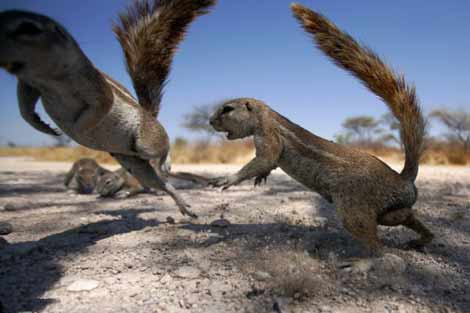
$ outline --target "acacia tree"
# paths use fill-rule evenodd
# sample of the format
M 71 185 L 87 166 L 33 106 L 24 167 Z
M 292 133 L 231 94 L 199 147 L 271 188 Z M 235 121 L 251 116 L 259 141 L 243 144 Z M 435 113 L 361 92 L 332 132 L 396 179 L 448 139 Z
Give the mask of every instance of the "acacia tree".
M 400 136 L 400 127 L 401 127 L 400 123 L 396 117 L 390 112 L 383 114 L 380 119 L 379 122 L 387 128 L 387 132 L 383 135 L 383 140 L 381 141 L 388 142 L 392 142 L 396 144 L 400 145 L 401 148 L 403 148 L 402 141 L 401 143 Z
M 441 108 L 435 110 L 430 113 L 430 118 L 435 118 L 445 126 L 447 130 L 446 137 L 451 141 L 457 142 L 462 145 L 465 152 L 470 152 L 470 112 L 467 112 L 462 109 L 460 110 L 452 110 L 445 108 Z
M 347 118 L 342 124 L 343 129 L 344 127 L 345 132 L 345 136 L 359 144 L 369 145 L 373 142 L 375 137 L 383 133 L 383 129 L 379 128 L 379 122 L 370 116 L 360 116 L 356 117 Z

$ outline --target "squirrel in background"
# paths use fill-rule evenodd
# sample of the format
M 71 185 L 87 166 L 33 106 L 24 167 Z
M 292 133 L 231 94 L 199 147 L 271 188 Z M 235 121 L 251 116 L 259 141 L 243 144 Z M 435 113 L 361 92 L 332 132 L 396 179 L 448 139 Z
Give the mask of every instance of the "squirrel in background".
M 64 180 L 64 184 L 67 189 L 75 190 L 79 194 L 90 194 L 94 192 L 97 186 L 100 177 L 111 172 L 105 168 L 99 165 L 94 159 L 88 158 L 83 158 L 74 162 L 70 170 L 66 174 Z

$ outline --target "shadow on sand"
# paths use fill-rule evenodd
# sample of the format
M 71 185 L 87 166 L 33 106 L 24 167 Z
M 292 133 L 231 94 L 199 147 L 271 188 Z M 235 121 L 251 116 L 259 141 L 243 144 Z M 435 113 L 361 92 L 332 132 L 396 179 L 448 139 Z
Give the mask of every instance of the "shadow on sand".
M 160 224 L 158 220 L 144 220 L 137 216 L 142 213 L 155 211 L 151 209 L 128 209 L 130 210 L 106 211 L 106 214 L 122 217 L 118 220 L 104 221 L 85 225 L 43 238 L 37 241 L 23 242 L 9 245 L 0 251 L 0 297 L 3 307 L 3 313 L 16 313 L 28 311 L 38 312 L 45 308 L 52 300 L 39 298 L 61 278 L 63 270 L 61 265 L 57 261 L 63 256 L 78 254 L 98 241 L 112 236 L 139 230 L 149 226 L 156 227 Z
M 149 226 L 158 227 L 161 223 L 157 220 L 146 220 L 138 217 L 140 213 L 153 212 L 151 208 L 102 211 L 106 214 L 116 216 L 120 219 L 109 221 L 103 221 L 78 227 L 34 241 L 12 244 L 0 251 L 0 297 L 4 313 L 17 313 L 27 311 L 41 311 L 53 300 L 41 299 L 42 295 L 62 278 L 63 269 L 59 261 L 61 257 L 82 253 L 90 246 L 101 240 L 112 236 L 139 230 Z M 320 228 L 278 223 L 233 224 L 225 228 L 201 224 L 184 224 L 176 227 L 196 233 L 209 232 L 215 235 L 202 242 L 181 238 L 159 244 L 172 249 L 204 249 L 223 242 L 229 246 L 236 246 L 241 250 L 240 259 L 267 246 L 280 250 L 294 248 L 301 251 L 307 250 L 312 257 L 327 263 L 332 252 L 344 259 L 360 255 L 363 251 L 363 247 L 334 222 L 335 225 Z M 468 285 L 461 277 L 453 276 L 449 277 L 449 272 L 439 271 L 444 267 L 424 267 L 417 260 L 421 259 L 420 252 L 410 251 L 396 251 L 409 260 L 403 290 L 397 290 L 386 288 L 369 290 L 367 296 L 379 298 L 385 295 L 395 297 L 408 298 L 412 295 L 432 307 L 436 303 L 445 305 L 463 313 L 470 307 L 470 299 L 468 295 Z M 442 237 L 425 250 L 435 260 L 455 269 L 453 272 L 463 277 L 470 277 L 470 247 L 456 245 Z M 470 229 L 468 220 L 457 225 L 444 218 L 423 216 L 425 222 L 430 225 L 440 225 L 439 233 L 459 232 L 467 237 L 470 233 Z M 306 190 L 302 186 L 285 180 L 273 175 L 274 186 L 268 189 L 266 196 L 270 194 Z M 335 210 L 319 197 L 313 197 L 313 201 L 319 201 L 320 214 L 331 217 Z M 390 233 L 402 241 L 406 231 L 400 227 Z M 396 248 L 402 245 L 387 237 L 385 241 L 387 245 Z

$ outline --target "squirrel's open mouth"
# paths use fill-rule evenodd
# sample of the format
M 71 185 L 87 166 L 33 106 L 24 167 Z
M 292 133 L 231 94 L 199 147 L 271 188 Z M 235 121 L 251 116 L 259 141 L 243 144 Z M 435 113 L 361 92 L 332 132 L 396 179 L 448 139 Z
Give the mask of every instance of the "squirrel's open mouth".
M 4 68 L 7 71 L 12 74 L 14 74 L 21 70 L 24 66 L 24 64 L 20 62 L 8 62 L 6 63 L 0 63 L 0 67 Z
M 227 131 L 225 132 L 226 136 L 227 139 L 231 139 L 233 134 L 229 131 Z

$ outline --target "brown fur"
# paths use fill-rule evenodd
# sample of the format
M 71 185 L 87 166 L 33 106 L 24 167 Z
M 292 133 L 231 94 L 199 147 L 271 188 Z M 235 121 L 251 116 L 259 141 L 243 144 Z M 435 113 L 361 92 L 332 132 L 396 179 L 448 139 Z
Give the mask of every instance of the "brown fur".
M 143 187 L 136 178 L 131 175 L 128 171 L 123 168 L 121 168 L 115 171 L 107 173 L 103 175 L 98 179 L 96 189 L 98 193 L 103 197 L 111 197 L 115 196 L 127 198 L 144 192 L 148 192 L 149 190 Z
M 113 92 L 114 93 L 119 95 L 119 97 L 123 98 L 128 105 L 135 107 L 140 107 L 139 103 L 138 102 L 129 91 L 129 90 L 120 83 L 105 73 L 101 71 L 100 70 L 100 74 L 109 82 L 108 84 L 110 85 Z
M 75 189 L 78 193 L 83 194 L 90 194 L 95 190 L 97 182 L 101 176 L 111 172 L 110 171 L 100 166 L 95 160 L 87 158 L 83 158 L 75 162 L 69 172 L 67 173 L 64 181 L 64 185 L 68 188 Z
M 0 12 L 0 65 L 18 78 L 18 98 L 21 112 L 27 122 L 37 129 L 48 134 L 57 135 L 56 131 L 40 120 L 34 110 L 37 101 L 41 98 L 45 110 L 58 127 L 71 138 L 86 147 L 108 152 L 145 187 L 162 190 L 173 198 L 181 213 L 196 217 L 194 213 L 189 210 L 189 206 L 160 172 L 155 171 L 149 161 L 154 161 L 158 169 L 165 165 L 169 149 L 169 138 L 163 126 L 156 120 L 165 79 L 168 75 L 175 49 L 191 21 L 214 4 L 214 0 L 156 0 L 151 1 L 136 1 L 121 17 L 121 26 L 114 27 L 122 44 L 129 69 L 140 103 L 121 85 L 94 67 L 67 30 L 48 17 L 25 11 L 10 11 Z
M 314 36 L 317 46 L 339 66 L 347 70 L 357 77 L 374 93 L 383 99 L 393 114 L 400 122 L 400 127 L 401 138 L 404 145 L 406 158 L 404 168 L 400 175 L 413 181 L 417 176 L 419 159 L 423 150 L 423 139 L 425 131 L 425 125 L 418 102 L 414 87 L 407 85 L 403 76 L 398 76 L 372 51 L 366 47 L 362 47 L 349 35 L 340 30 L 323 16 L 309 9 L 298 4 L 293 4 L 291 7 L 294 14 L 306 31 Z
M 178 45 L 183 39 L 189 25 L 197 16 L 207 13 L 207 8 L 214 4 L 216 0 L 155 0 L 152 4 L 147 1 L 134 1 L 134 5 L 128 8 L 127 12 L 120 15 L 119 24 L 115 24 L 113 28 L 122 47 L 126 58 L 128 71 L 132 79 L 139 101 L 143 108 L 157 116 L 159 112 L 163 89 L 169 73 L 173 56 L 176 51 Z M 152 67 L 152 71 L 145 70 Z
M 421 245 L 430 241 L 433 237 L 432 233 L 417 220 L 410 209 L 416 200 L 417 192 L 414 182 L 418 169 L 424 131 L 424 124 L 413 88 L 408 87 L 402 77 L 398 77 L 371 51 L 358 45 L 354 39 L 338 30 L 333 24 L 320 15 L 298 5 L 293 5 L 293 10 L 308 31 L 314 33 L 320 47 L 340 65 L 351 71 L 375 93 L 381 96 L 391 110 L 401 123 L 406 158 L 404 170 L 399 174 L 377 158 L 366 153 L 326 140 L 311 133 L 281 115 L 259 100 L 248 98 L 234 99 L 223 104 L 213 115 L 210 122 L 216 130 L 227 133 L 228 139 L 237 139 L 253 135 L 256 149 L 256 157 L 237 173 L 231 176 L 214 179 L 210 184 L 227 188 L 244 180 L 256 177 L 258 181 L 273 169 L 279 167 L 296 180 L 335 204 L 339 216 L 345 228 L 356 238 L 375 250 L 382 246 L 377 234 L 377 228 L 379 224 L 391 226 L 403 225 L 412 229 L 421 235 L 420 239 L 410 243 L 414 245 Z
M 193 182 L 193 183 L 201 185 L 206 186 L 209 184 L 210 179 L 206 177 L 199 175 L 191 173 L 185 172 L 170 172 L 165 174 L 168 175 L 166 176 L 176 179 L 184 180 Z
M 99 177 L 96 186 L 97 192 L 103 197 L 111 197 L 115 196 L 127 198 L 136 195 L 140 193 L 149 192 L 149 189 L 142 186 L 136 178 L 123 168 L 116 170 L 116 171 L 107 173 Z M 202 176 L 184 172 L 162 172 L 163 176 L 184 180 L 191 181 L 194 183 L 206 186 L 210 180 Z
M 161 170 L 168 156 L 169 144 L 169 138 L 163 126 L 155 120 L 158 114 L 164 86 L 171 67 L 171 62 L 179 42 L 183 39 L 189 24 L 198 16 L 207 12 L 209 7 L 215 4 L 215 0 L 159 0 L 145 1 L 134 1 L 133 5 L 124 13 L 120 15 L 120 24 L 114 24 L 114 30 L 123 49 L 126 60 L 128 71 L 131 77 L 139 100 L 140 109 L 140 126 L 130 146 L 141 158 L 120 154 L 112 154 L 126 170 L 138 179 L 139 183 L 148 188 L 160 189 L 171 195 L 183 213 L 196 218 L 196 215 L 188 209 L 188 205 L 179 196 L 171 185 L 167 182 Z M 115 82 L 111 81 L 123 93 L 132 98 L 127 90 Z M 152 163 L 146 161 L 152 159 Z

